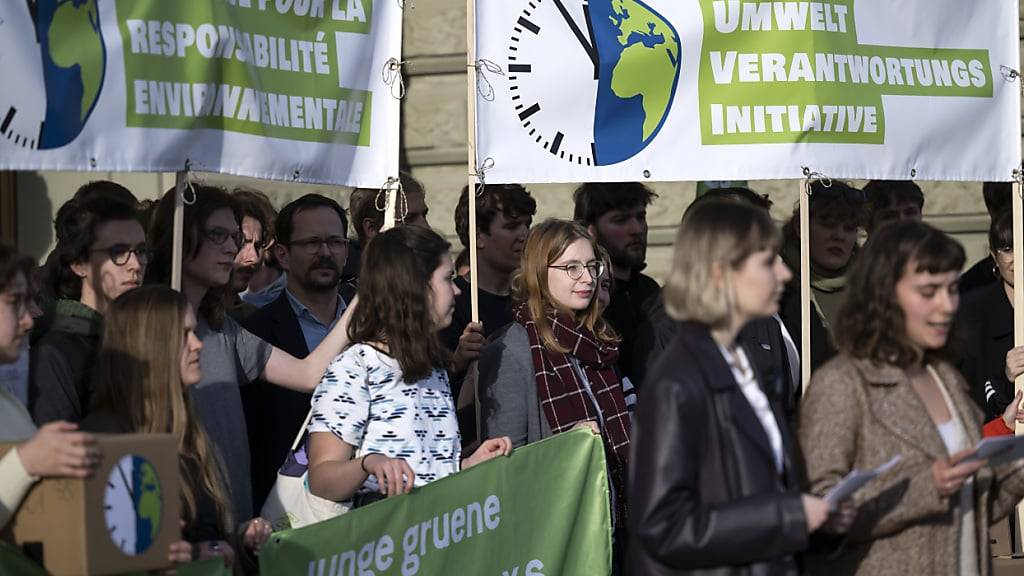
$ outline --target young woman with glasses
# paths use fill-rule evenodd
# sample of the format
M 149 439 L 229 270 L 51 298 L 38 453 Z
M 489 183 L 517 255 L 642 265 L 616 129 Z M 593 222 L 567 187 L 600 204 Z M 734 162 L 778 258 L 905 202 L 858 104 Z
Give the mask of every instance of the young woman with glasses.
M 616 364 L 619 339 L 601 317 L 598 296 L 599 282 L 605 270 L 596 242 L 584 228 L 570 221 L 549 220 L 531 229 L 523 251 L 520 268 L 513 280 L 514 322 L 496 334 L 481 356 L 479 370 L 482 437 L 509 436 L 515 448 L 583 425 L 591 428 L 603 438 L 608 461 L 615 529 L 624 528 L 626 513 L 625 477 L 630 444 L 631 420 Z M 615 542 L 622 544 L 621 532 Z
M 191 187 L 195 200 L 185 205 L 182 274 L 182 291 L 195 311 L 197 319 L 196 333 L 204 345 L 201 358 L 202 380 L 190 392 L 212 443 L 217 448 L 229 490 L 234 518 L 241 523 L 253 516 L 251 469 L 248 436 L 239 387 L 258 378 L 289 389 L 311 393 L 319 382 L 329 363 L 347 344 L 346 328 L 348 315 L 355 307 L 350 305 L 347 313 L 317 348 L 302 361 L 265 342 L 246 330 L 225 314 L 225 292 L 231 289 L 230 280 L 235 258 L 243 242 L 240 213 L 230 195 L 216 186 L 196 185 Z M 153 259 L 146 278 L 147 283 L 169 283 L 172 266 L 174 189 L 166 193 L 155 211 L 150 229 Z
M 52 323 L 42 337 L 33 344 L 30 357 L 29 406 L 37 425 L 59 420 L 80 422 L 86 414 L 94 388 L 92 374 L 102 330 L 102 318 L 110 303 L 123 293 L 142 284 L 149 257 L 145 232 L 134 204 L 102 196 L 84 200 L 71 200 L 62 206 L 55 221 L 55 234 L 58 239 L 55 251 L 59 266 L 51 287 L 58 298 Z M 110 188 L 120 186 L 109 181 Z

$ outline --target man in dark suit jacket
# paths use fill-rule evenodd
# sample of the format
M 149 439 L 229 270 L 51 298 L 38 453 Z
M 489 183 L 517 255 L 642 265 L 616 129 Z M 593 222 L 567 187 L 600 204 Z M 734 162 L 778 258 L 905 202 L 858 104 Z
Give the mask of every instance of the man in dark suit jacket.
M 321 195 L 309 194 L 290 203 L 281 210 L 276 222 L 277 242 L 274 247 L 279 261 L 288 274 L 288 285 L 278 298 L 249 317 L 243 324 L 250 332 L 298 358 L 303 358 L 318 345 L 339 320 L 348 303 L 338 294 L 341 273 L 348 255 L 346 232 L 347 219 L 344 211 L 335 201 Z M 277 471 L 285 459 L 310 410 L 311 395 L 269 385 L 263 381 L 257 381 L 243 389 L 243 399 L 249 433 L 254 509 L 259 512 L 275 481 Z

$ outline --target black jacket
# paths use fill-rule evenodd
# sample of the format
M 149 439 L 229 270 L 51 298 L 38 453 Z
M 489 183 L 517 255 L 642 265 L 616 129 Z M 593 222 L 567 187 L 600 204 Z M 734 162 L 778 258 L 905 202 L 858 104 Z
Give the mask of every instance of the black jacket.
M 310 409 L 312 395 L 286 389 L 270 384 L 263 380 L 255 380 L 249 385 L 241 388 L 242 398 L 249 438 L 253 491 L 253 510 L 259 512 L 276 479 L 277 471 L 286 458 L 292 443 Z M 283 290 L 279 297 L 246 319 L 241 325 L 255 335 L 297 358 L 305 358 L 309 353 L 299 322 L 290 304 L 287 292 Z
M 614 280 L 609 303 L 602 315 L 621 338 L 617 365 L 620 372 L 635 382 L 636 379 L 632 373 L 633 362 L 632 357 L 637 328 L 647 315 L 647 306 L 662 290 L 656 281 L 635 270 L 628 281 Z
M 793 379 L 782 333 L 779 323 L 774 317 L 751 321 L 740 333 L 738 337 L 750 359 L 763 377 L 762 383 L 766 393 L 779 401 L 791 425 L 795 426 L 801 387 L 799 379 Z M 665 311 L 663 299 L 660 295 L 649 303 L 647 319 L 638 327 L 633 354 L 633 365 L 634 383 L 640 395 L 650 367 L 671 344 L 679 323 L 670 318 Z M 796 366 L 797 374 L 800 368 Z
M 666 353 L 653 365 L 640 398 L 633 431 L 630 486 L 631 507 L 629 573 L 638 576 L 663 576 L 683 574 L 720 575 L 787 575 L 799 572 L 794 555 L 806 549 L 808 542 L 795 447 L 778 402 L 771 401 L 782 436 L 785 473 L 777 474 L 768 437 L 737 383 L 705 324 L 681 323 Z
M 985 411 L 987 420 L 999 417 L 1012 400 L 1014 395 L 1013 383 L 1006 378 L 1005 371 L 1006 354 L 1012 349 L 1014 342 L 1013 317 L 1014 312 L 1001 282 L 978 289 L 964 297 L 958 313 L 958 323 L 966 338 L 963 344 L 963 352 L 958 368 L 969 385 L 972 398 Z
M 995 284 L 1002 284 L 998 281 L 999 277 L 995 271 L 995 263 L 991 255 L 989 255 L 976 263 L 961 275 L 959 285 L 960 293 L 965 296 L 970 293 L 980 290 Z
M 787 285 L 780 302 L 779 312 L 798 350 L 802 350 L 801 345 L 801 311 L 800 280 L 796 275 Z M 836 355 L 838 351 L 832 343 L 830 335 L 812 302 L 810 309 L 811 361 L 812 372 Z
M 78 422 L 85 417 L 94 391 L 93 374 L 102 331 L 102 322 L 97 315 L 93 318 L 58 313 L 54 318 L 51 326 L 30 349 L 29 409 L 37 425 L 59 420 Z

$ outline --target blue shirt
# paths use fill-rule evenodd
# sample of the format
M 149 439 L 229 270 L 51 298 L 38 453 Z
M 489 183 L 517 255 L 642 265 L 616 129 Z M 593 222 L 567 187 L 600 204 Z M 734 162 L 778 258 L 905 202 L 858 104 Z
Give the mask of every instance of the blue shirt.
M 347 306 L 343 298 L 339 296 L 335 316 L 329 324 L 324 324 L 286 288 L 285 290 L 290 304 L 296 316 L 309 352 L 313 351 L 322 341 L 339 320 Z
M 276 280 L 259 291 L 253 292 L 246 290 L 239 294 L 241 300 L 258 308 L 262 308 L 277 299 L 281 292 L 286 288 L 288 279 L 286 273 L 282 273 Z

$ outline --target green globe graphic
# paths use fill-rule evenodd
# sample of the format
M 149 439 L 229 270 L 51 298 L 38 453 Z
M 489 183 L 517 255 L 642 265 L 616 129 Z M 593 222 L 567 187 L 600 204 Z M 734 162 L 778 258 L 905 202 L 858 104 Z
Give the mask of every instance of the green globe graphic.
M 666 19 L 640 0 L 591 0 L 588 13 L 598 60 L 598 88 L 595 112 L 595 160 L 597 165 L 615 164 L 636 155 L 652 141 L 668 116 L 674 97 L 681 69 L 681 44 L 677 31 Z
M 32 11 L 42 55 L 42 63 L 46 92 L 46 113 L 39 139 L 39 148 L 46 149 L 64 146 L 80 134 L 100 95 L 105 71 L 106 57 L 96 0 L 37 0 Z
M 138 506 L 139 528 L 140 532 L 145 532 L 145 537 L 139 539 L 145 541 L 143 549 L 148 548 L 149 544 L 155 541 L 160 526 L 162 509 L 162 495 L 157 473 L 151 464 L 147 461 L 141 460 L 141 465 L 137 468 L 139 483 Z

